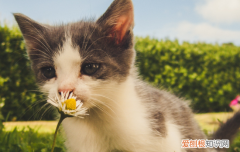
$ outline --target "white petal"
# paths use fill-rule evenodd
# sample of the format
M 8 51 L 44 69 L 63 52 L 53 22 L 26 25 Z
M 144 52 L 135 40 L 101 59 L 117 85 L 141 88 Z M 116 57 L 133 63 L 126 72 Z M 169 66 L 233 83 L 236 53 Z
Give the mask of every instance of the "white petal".
M 62 107 L 63 111 L 66 110 L 66 104 L 62 104 L 64 105 Z
M 61 94 L 61 98 L 60 96 L 62 102 L 64 99 L 64 95 L 62 91 Z
M 79 110 L 84 109 L 80 106 L 79 105 L 76 109 L 77 111 L 81 111 Z
M 79 105 L 81 105 L 81 101 L 79 100 L 76 101 L 76 107 L 79 107 Z M 80 107 L 82 107 L 80 106 Z
M 73 97 L 73 92 L 71 92 L 69 96 L 69 99 Z
M 60 102 L 60 100 L 57 93 L 56 95 L 56 99 L 58 102 L 59 104 Z
M 50 99 L 49 99 L 46 101 L 56 107 L 58 107 L 58 105 Z
M 69 96 L 69 91 L 67 91 L 66 96 L 67 99 Z
M 86 115 L 85 112 L 79 112 L 75 113 L 75 116 L 81 116 Z

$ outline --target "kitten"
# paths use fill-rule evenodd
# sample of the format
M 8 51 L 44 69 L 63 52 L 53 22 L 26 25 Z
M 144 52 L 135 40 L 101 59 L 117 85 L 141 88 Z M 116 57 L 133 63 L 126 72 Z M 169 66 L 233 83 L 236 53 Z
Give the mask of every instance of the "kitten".
M 209 149 L 181 149 L 181 143 L 182 139 L 207 139 L 194 119 L 191 110 L 185 102 L 173 95 L 163 90 L 159 90 L 150 86 L 138 78 L 138 74 L 135 65 L 135 58 L 136 54 L 134 50 L 133 35 L 134 17 L 132 0 L 114 0 L 105 13 L 97 21 L 83 21 L 55 26 L 41 24 L 21 14 L 14 14 L 26 42 L 27 52 L 32 64 L 32 68 L 34 72 L 41 91 L 47 93 L 49 97 L 54 97 L 57 93 L 69 91 L 74 93 L 78 99 L 83 100 L 83 107 L 88 108 L 88 115 L 84 119 L 76 118 L 66 118 L 62 124 L 67 138 L 66 145 L 69 152 L 161 152 L 184 152 L 206 151 Z M 238 114 L 217 132 L 222 132 L 228 126 L 233 124 L 240 116 Z M 224 136 L 220 133 L 216 133 L 215 137 L 231 138 L 239 126 L 238 124 L 229 136 Z

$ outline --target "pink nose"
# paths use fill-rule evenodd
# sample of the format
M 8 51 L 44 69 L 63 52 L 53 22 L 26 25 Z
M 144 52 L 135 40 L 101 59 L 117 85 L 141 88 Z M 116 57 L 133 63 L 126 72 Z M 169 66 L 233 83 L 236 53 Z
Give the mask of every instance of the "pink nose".
M 59 89 L 58 92 L 61 96 L 61 93 L 63 93 L 67 92 L 72 93 L 73 91 L 73 89 Z

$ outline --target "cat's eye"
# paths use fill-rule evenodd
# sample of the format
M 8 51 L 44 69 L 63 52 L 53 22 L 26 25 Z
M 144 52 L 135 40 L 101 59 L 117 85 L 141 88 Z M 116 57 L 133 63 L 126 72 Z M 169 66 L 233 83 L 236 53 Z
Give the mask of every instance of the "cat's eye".
M 94 63 L 87 63 L 89 64 L 85 64 L 82 66 L 82 70 L 83 74 L 90 75 L 94 74 L 99 68 L 100 66 L 100 64 Z
M 40 69 L 42 70 L 41 71 L 43 75 L 44 76 L 49 79 L 54 78 L 52 77 L 56 77 L 55 69 L 52 67 L 44 67 Z

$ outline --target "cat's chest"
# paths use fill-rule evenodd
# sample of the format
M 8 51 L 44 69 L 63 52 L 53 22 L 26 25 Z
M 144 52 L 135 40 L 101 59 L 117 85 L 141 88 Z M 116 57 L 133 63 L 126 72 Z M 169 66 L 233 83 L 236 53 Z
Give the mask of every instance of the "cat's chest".
M 118 150 L 116 150 L 117 143 L 122 143 L 120 140 L 121 138 L 115 138 L 120 136 L 119 134 L 112 130 L 108 130 L 108 129 L 102 126 L 97 125 L 97 122 L 95 127 L 89 124 L 76 120 L 72 119 L 66 119 L 64 123 L 63 121 L 63 126 L 65 134 L 66 134 L 67 142 L 66 144 L 70 151 L 74 151 L 79 152 L 83 151 L 88 152 L 121 152 Z
M 144 125 L 138 125 L 138 128 L 134 123 L 134 119 L 133 122 L 118 124 L 116 121 L 111 124 L 89 123 L 79 120 L 75 118 L 68 118 L 63 121 L 63 125 L 64 131 L 66 135 L 67 140 L 66 144 L 70 151 L 74 151 L 79 152 L 83 151 L 88 152 L 122 152 L 135 151 L 142 152 L 149 147 L 149 143 L 151 145 L 152 136 L 147 128 L 144 128 Z

